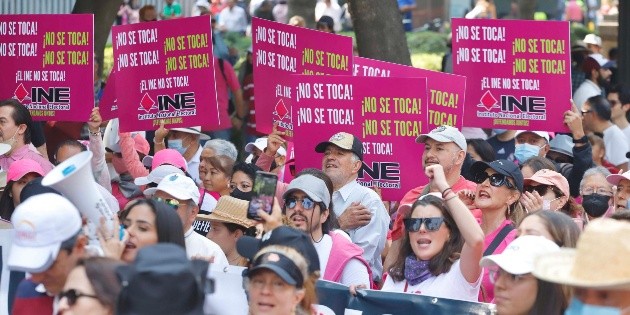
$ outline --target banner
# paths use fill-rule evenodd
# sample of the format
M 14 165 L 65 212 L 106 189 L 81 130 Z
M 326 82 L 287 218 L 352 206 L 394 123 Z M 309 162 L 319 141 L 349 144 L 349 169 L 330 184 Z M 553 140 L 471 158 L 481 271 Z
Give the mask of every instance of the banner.
M 0 99 L 14 98 L 29 109 L 34 121 L 74 121 L 83 122 L 87 121 L 94 105 L 94 75 L 93 14 L 33 14 L 31 15 L 0 15 L 0 64 L 4 73 L 0 78 Z
M 538 21 L 475 19 L 453 19 L 452 27 L 453 64 L 454 72 L 467 77 L 466 106 L 464 121 L 467 127 L 537 130 L 541 131 L 568 132 L 568 128 L 564 124 L 563 113 L 571 108 L 571 71 L 569 23 L 565 21 Z
M 446 299 L 407 293 L 387 292 L 372 290 L 358 290 L 357 296 L 352 296 L 346 286 L 336 283 L 323 280 L 319 280 L 316 284 L 318 299 L 318 314 L 329 315 L 350 315 L 380 315 L 384 314 L 395 315 L 405 315 L 409 314 L 420 315 L 483 314 L 496 314 L 495 306 L 491 304 L 476 303 L 450 299 Z
M 358 182 L 364 186 L 382 188 L 382 200 L 399 201 L 407 191 L 419 185 L 418 176 L 423 173 L 419 158 L 422 154 L 422 147 L 414 144 L 416 137 L 426 131 L 427 109 L 426 78 L 395 78 L 336 76 L 317 76 L 296 75 L 292 76 L 294 82 L 292 90 L 296 91 L 296 101 L 292 118 L 295 123 L 295 150 L 297 171 L 308 167 L 321 168 L 323 155 L 314 152 L 316 144 L 325 141 L 338 132 L 348 132 L 363 141 L 363 166 L 359 173 Z
M 202 125 L 220 125 L 215 83 L 214 58 L 212 52 L 212 34 L 209 15 L 191 18 L 133 24 L 113 27 L 112 38 L 114 49 L 114 68 L 116 72 L 116 97 L 118 101 L 118 116 L 120 120 L 120 132 L 140 130 L 156 130 L 163 121 L 166 128 L 187 127 Z
M 116 95 L 115 72 L 113 68 L 109 76 L 101 98 L 99 102 L 99 111 L 101 115 L 103 121 L 111 120 L 118 117 L 117 112 L 118 107 Z
M 292 137 L 295 123 L 292 119 L 294 111 L 293 104 L 295 91 L 291 89 L 291 81 L 290 74 L 335 75 L 352 75 L 352 38 L 269 21 L 253 17 L 252 24 L 252 31 L 254 66 L 254 74 L 256 105 L 256 127 L 257 131 L 268 134 L 272 132 L 273 124 L 277 122 L 281 130 L 287 131 L 287 138 Z
M 463 125 L 464 105 L 466 86 L 466 77 L 447 73 L 423 69 L 371 59 L 360 57 L 354 57 L 354 76 L 360 76 L 383 77 L 398 77 L 405 78 L 422 77 L 427 78 L 428 120 L 427 130 L 431 130 L 442 125 L 447 125 L 455 127 L 461 130 Z

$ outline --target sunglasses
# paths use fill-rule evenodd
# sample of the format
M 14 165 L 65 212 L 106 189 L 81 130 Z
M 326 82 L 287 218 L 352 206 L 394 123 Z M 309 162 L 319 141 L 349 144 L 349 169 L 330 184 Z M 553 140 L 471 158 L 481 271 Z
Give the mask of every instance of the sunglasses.
M 313 209 L 316 203 L 316 202 L 309 198 L 310 197 L 305 197 L 301 199 L 299 199 L 294 197 L 290 197 L 285 199 L 285 204 L 288 209 L 292 209 L 296 207 L 298 202 L 300 202 L 303 208 L 307 210 L 309 210 Z
M 87 297 L 91 298 L 98 299 L 98 297 L 94 295 L 92 295 L 84 294 L 79 291 L 75 289 L 69 289 L 71 290 L 64 291 L 59 294 L 59 298 L 61 299 L 65 297 L 69 306 L 74 306 L 79 298 L 83 297 Z
M 186 205 L 186 203 L 180 203 L 179 200 L 175 199 L 167 198 L 166 199 L 158 197 L 156 197 L 152 199 L 155 201 L 162 202 L 163 202 L 170 206 L 174 209 L 177 210 L 180 206 L 181 205 Z
M 480 172 L 475 175 L 474 182 L 478 183 L 479 184 L 483 183 L 486 179 L 489 179 L 491 185 L 495 187 L 499 187 L 503 185 L 510 189 L 515 189 L 514 185 L 511 184 L 505 175 L 497 173 L 490 175 L 488 173 L 484 172 Z
M 524 191 L 526 191 L 532 193 L 535 191 L 541 196 L 542 196 L 547 193 L 547 191 L 549 187 L 548 185 L 539 185 L 537 186 L 526 186 L 524 187 Z
M 426 231 L 435 231 L 439 230 L 440 226 L 444 221 L 444 217 L 430 217 L 428 218 L 407 218 L 403 220 L 405 227 L 408 232 L 415 232 L 419 231 L 423 223 L 424 223 Z
M 508 282 L 513 284 L 514 283 L 520 282 L 522 279 L 527 278 L 529 274 L 519 274 L 521 275 L 512 274 L 500 268 L 495 268 L 497 269 L 493 269 L 489 270 L 489 276 L 490 282 L 495 285 L 501 275 L 506 275 L 508 278 Z

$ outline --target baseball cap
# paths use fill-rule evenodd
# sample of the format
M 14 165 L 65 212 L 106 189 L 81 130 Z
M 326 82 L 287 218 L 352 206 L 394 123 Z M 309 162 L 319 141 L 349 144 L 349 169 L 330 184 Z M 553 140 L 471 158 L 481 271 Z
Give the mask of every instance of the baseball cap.
M 157 187 L 149 188 L 144 191 L 145 196 L 152 197 L 158 190 L 168 194 L 177 199 L 182 200 L 192 200 L 196 206 L 198 204 L 200 197 L 199 189 L 191 178 L 179 173 L 174 173 L 165 176 L 159 183 Z
M 245 151 L 249 153 L 253 153 L 255 148 L 259 149 L 260 151 L 264 151 L 267 146 L 268 142 L 268 138 L 267 137 L 257 138 L 254 142 L 249 142 L 245 147 Z M 276 153 L 282 156 L 286 156 L 287 153 L 285 148 L 283 147 L 279 147 Z
M 582 66 L 582 71 L 586 73 L 591 73 L 592 70 L 598 70 L 601 68 L 601 64 L 595 59 L 594 58 L 589 56 L 583 61 Z
M 201 127 L 199 126 L 193 126 L 193 127 L 173 128 L 169 130 L 187 133 L 195 134 L 200 136 L 200 140 L 210 140 L 209 136 L 201 132 Z
M 43 186 L 41 183 L 44 177 L 40 177 L 32 180 L 25 185 L 20 193 L 20 202 L 22 203 L 29 198 L 38 195 L 46 193 L 51 193 L 61 195 L 58 191 L 54 189 L 49 186 Z
M 9 167 L 7 175 L 7 182 L 12 181 L 16 181 L 20 179 L 25 175 L 29 173 L 34 173 L 44 177 L 45 173 L 40 164 L 31 159 L 25 158 L 24 159 L 18 160 L 12 163 Z
M 544 138 L 548 143 L 550 139 L 549 134 L 548 132 L 540 131 L 539 131 L 520 130 L 515 133 L 515 138 L 519 136 L 521 134 L 527 133 L 531 133 L 543 138 Z
M 534 269 L 534 260 L 540 255 L 560 250 L 558 245 L 552 241 L 544 237 L 535 235 L 524 235 L 517 238 L 509 244 L 507 248 L 500 254 L 485 256 L 480 261 L 480 266 L 485 268 L 495 266 L 497 266 L 511 274 L 518 275 L 531 273 Z
M 476 177 L 478 173 L 484 172 L 488 168 L 492 169 L 498 173 L 512 178 L 515 184 L 517 189 L 521 192 L 523 192 L 524 179 L 521 171 L 515 163 L 507 160 L 496 160 L 489 163 L 482 161 L 477 161 L 471 165 L 470 172 L 473 177 Z
M 574 144 L 571 137 L 567 135 L 562 134 L 558 134 L 549 142 L 550 146 L 550 151 L 552 151 L 566 155 L 573 158 L 573 150 Z
M 608 175 L 606 178 L 609 183 L 613 185 L 617 186 L 621 180 L 626 179 L 626 180 L 630 180 L 630 171 L 628 171 L 621 174 L 616 174 Z
M 119 122 L 117 118 L 116 118 L 109 121 L 105 129 L 103 137 L 103 142 L 106 148 L 114 152 L 122 152 L 119 144 L 120 139 L 119 134 Z M 137 151 L 147 155 L 150 149 L 149 145 L 145 138 L 146 134 L 143 130 L 130 133 L 132 139 L 134 139 L 134 147 Z M 144 143 L 141 141 L 144 140 Z
M 466 152 L 467 150 L 467 144 L 466 140 L 464 136 L 458 129 L 451 126 L 446 125 L 442 125 L 435 128 L 428 133 L 418 136 L 416 140 L 417 143 L 424 143 L 428 137 L 429 138 L 443 143 L 454 142 L 461 149 Z
M 146 167 L 150 167 L 152 170 L 163 164 L 169 164 L 177 167 L 185 171 L 187 171 L 188 166 L 186 161 L 182 155 L 177 151 L 173 149 L 164 149 L 155 153 L 153 157 L 148 155 L 143 158 L 142 162 Z
M 561 174 L 557 172 L 547 169 L 541 169 L 535 173 L 532 177 L 524 179 L 524 185 L 528 185 L 532 182 L 538 183 L 543 185 L 554 186 L 558 188 L 563 194 L 563 195 L 568 197 L 572 195 L 570 195 L 569 184 L 566 178 Z
M 180 169 L 171 165 L 165 164 L 157 167 L 150 172 L 148 176 L 135 178 L 134 180 L 134 184 L 139 186 L 146 185 L 152 183 L 159 184 L 162 179 L 168 175 L 173 174 L 179 174 L 184 175 L 184 172 Z
M 302 191 L 315 202 L 323 202 L 328 210 L 330 207 L 331 197 L 328 189 L 324 181 L 314 176 L 309 174 L 305 174 L 297 177 L 292 180 L 288 186 L 282 197 L 285 199 L 293 192 L 298 190 Z
M 587 34 L 583 40 L 584 44 L 590 44 L 600 46 L 602 45 L 602 39 L 598 36 L 594 34 Z
M 317 22 L 317 26 L 322 25 L 327 26 L 330 30 L 334 29 L 334 21 L 332 17 L 325 15 L 323 15 Z
M 243 236 L 238 239 L 236 245 L 238 254 L 252 261 L 257 252 L 264 247 L 271 245 L 281 245 L 293 248 L 303 255 L 307 261 L 309 274 L 320 270 L 319 257 L 310 237 L 302 231 L 288 226 L 280 226 L 268 232 L 260 239 L 250 236 Z
M 207 271 L 209 266 L 208 262 L 197 260 L 188 260 L 184 247 L 170 243 L 160 243 L 144 247 L 140 249 L 133 264 L 118 267 L 116 272 L 122 284 L 122 288 L 117 301 L 116 314 L 126 315 L 149 314 L 163 314 L 202 315 L 205 293 Z M 168 303 L 163 302 L 166 296 L 168 299 Z
M 273 251 L 258 255 L 249 270 L 247 270 L 247 275 L 250 275 L 261 269 L 267 269 L 272 271 L 280 277 L 284 281 L 290 285 L 296 286 L 298 288 L 302 288 L 305 280 L 301 271 L 293 261 L 282 253 L 278 251 Z
M 8 269 L 33 273 L 39 273 L 48 269 L 55 261 L 59 252 L 62 242 L 74 236 L 81 230 L 82 220 L 78 210 L 67 198 L 51 193 L 44 193 L 27 199 L 16 208 L 11 218 L 14 228 L 14 238 L 8 261 Z
M 337 146 L 342 149 L 350 151 L 357 155 L 362 162 L 363 159 L 362 142 L 352 134 L 344 132 L 339 132 L 335 134 L 327 141 L 319 143 L 315 148 L 316 153 L 324 153 L 327 147 L 332 144 Z

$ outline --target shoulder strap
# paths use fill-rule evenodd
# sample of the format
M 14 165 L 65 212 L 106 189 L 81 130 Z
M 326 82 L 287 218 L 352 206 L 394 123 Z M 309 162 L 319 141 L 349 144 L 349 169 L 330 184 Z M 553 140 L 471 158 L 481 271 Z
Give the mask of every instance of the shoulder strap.
M 483 256 L 487 256 L 493 253 L 499 245 L 512 230 L 514 230 L 514 228 L 511 224 L 503 227 L 499 232 L 485 251 L 484 250 Z
M 219 60 L 219 65 L 220 71 L 227 85 L 227 78 L 225 74 L 224 65 L 224 60 L 222 58 L 218 58 Z

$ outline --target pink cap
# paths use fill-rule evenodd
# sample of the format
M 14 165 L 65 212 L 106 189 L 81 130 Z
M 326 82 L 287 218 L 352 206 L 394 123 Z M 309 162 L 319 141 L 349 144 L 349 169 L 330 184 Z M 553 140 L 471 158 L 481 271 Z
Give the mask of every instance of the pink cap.
M 35 173 L 41 176 L 45 175 L 44 171 L 40 164 L 31 159 L 23 159 L 14 162 L 9 166 L 7 177 L 7 182 L 12 181 L 16 181 L 20 179 L 25 175 L 29 173 Z
M 524 178 L 524 184 L 528 186 L 531 182 L 535 182 L 543 185 L 554 186 L 558 188 L 565 196 L 571 196 L 570 193 L 569 184 L 566 178 L 561 174 L 557 172 L 547 169 L 542 169 L 537 172 L 530 178 Z
M 153 170 L 160 166 L 165 164 L 169 164 L 174 166 L 187 172 L 187 163 L 183 156 L 177 151 L 173 149 L 164 149 L 159 151 L 152 157 L 151 168 Z
M 141 153 L 147 156 L 150 150 L 150 146 L 148 142 L 142 134 L 138 133 L 133 137 L 134 143 L 134 148 L 136 151 Z
M 606 178 L 609 183 L 616 186 L 620 184 L 618 183 L 622 180 L 627 179 L 625 180 L 630 180 L 630 171 L 628 171 L 622 174 L 616 174 L 608 175 Z

